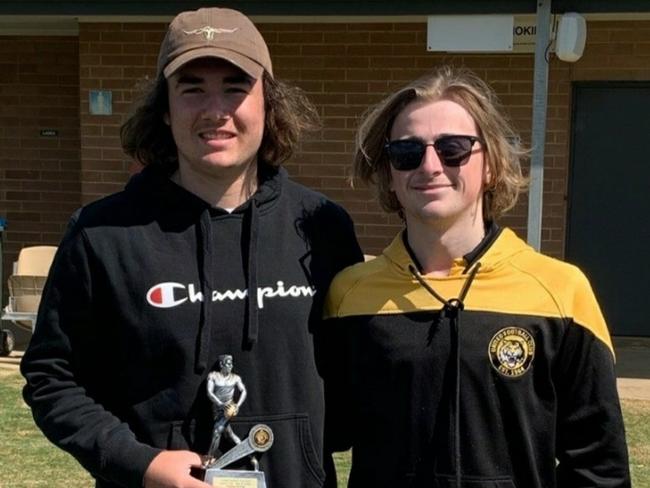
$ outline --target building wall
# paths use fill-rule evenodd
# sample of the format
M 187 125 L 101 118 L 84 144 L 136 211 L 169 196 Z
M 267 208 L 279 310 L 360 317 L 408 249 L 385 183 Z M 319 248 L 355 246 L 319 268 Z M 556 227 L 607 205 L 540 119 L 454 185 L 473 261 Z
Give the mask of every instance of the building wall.
M 79 205 L 121 189 L 134 165 L 120 150 L 119 127 L 127 115 L 138 92 L 133 88 L 155 74 L 156 55 L 166 27 L 162 24 L 136 23 L 81 23 L 78 38 L 1 38 L 0 48 L 0 215 L 7 218 L 5 267 L 11 262 L 20 246 L 38 243 L 56 243 L 60 238 L 68 215 Z M 276 76 L 302 86 L 316 104 L 323 120 L 323 130 L 306 137 L 287 167 L 296 180 L 321 191 L 343 204 L 352 213 L 365 253 L 378 253 L 401 227 L 399 218 L 382 213 L 370 188 L 350 189 L 347 182 L 354 146 L 354 134 L 361 114 L 372 104 L 391 91 L 443 62 L 471 67 L 494 87 L 525 142 L 530 141 L 533 80 L 533 55 L 453 55 L 428 53 L 425 49 L 426 28 L 424 24 L 386 23 L 379 24 L 337 23 L 302 24 L 262 23 L 260 29 L 266 38 L 273 57 Z M 567 182 L 570 134 L 571 82 L 581 80 L 650 80 L 650 21 L 605 22 L 601 21 L 588 23 L 588 42 L 583 58 L 575 64 L 564 63 L 551 56 L 550 62 L 542 250 L 562 258 L 564 244 Z M 88 91 L 97 89 L 112 90 L 114 116 L 89 115 Z M 520 202 L 502 221 L 525 236 L 528 196 L 522 195 Z M 58 138 L 39 137 L 39 128 L 58 127 Z
M 347 180 L 351 167 L 355 134 L 360 117 L 369 106 L 379 101 L 391 92 L 442 63 L 448 63 L 467 66 L 492 83 L 500 94 L 508 94 L 511 114 L 518 126 L 527 132 L 527 120 L 530 116 L 529 111 L 521 108 L 529 103 L 532 74 L 532 56 L 455 56 L 427 53 L 426 48 L 426 25 L 422 24 L 323 24 L 317 25 L 279 24 L 263 26 L 263 33 L 269 43 L 278 76 L 292 80 L 305 89 L 318 106 L 325 127 L 316 139 L 305 142 L 301 155 L 289 166 L 292 174 L 305 184 L 320 189 L 333 198 L 343 203 L 353 216 L 364 251 L 372 254 L 380 252 L 402 226 L 397 215 L 387 215 L 379 208 L 373 189 L 360 188 L 350 191 Z M 525 223 L 525 206 L 516 208 L 504 222 L 522 230 Z
M 78 40 L 74 37 L 0 37 L 0 215 L 7 220 L 8 226 L 4 233 L 3 286 L 20 249 L 27 245 L 58 244 L 70 215 L 80 205 L 79 112 Z M 43 129 L 54 129 L 58 133 L 50 138 L 40 135 Z
M 139 94 L 139 89 L 149 78 L 154 76 L 158 49 L 163 37 L 165 26 L 160 24 L 113 23 L 109 24 L 81 24 L 79 33 L 81 148 L 81 168 L 82 180 L 81 199 L 84 204 L 122 189 L 135 164 L 121 150 L 119 130 L 133 106 L 133 99 Z M 89 110 L 89 90 L 111 90 L 113 115 L 90 115 Z
M 317 106 L 323 122 L 323 128 L 317 133 L 306 136 L 298 152 L 286 166 L 294 178 L 342 203 L 353 215 L 364 250 L 369 253 L 378 253 L 402 226 L 398 217 L 386 215 L 378 206 L 373 191 L 364 187 L 350 190 L 348 180 L 354 146 L 354 135 L 360 116 L 368 107 L 396 88 L 443 62 L 468 65 L 493 84 L 507 105 L 516 125 L 527 139 L 530 129 L 530 101 L 532 94 L 533 55 L 487 56 L 449 56 L 427 53 L 425 49 L 425 24 L 258 24 L 272 52 L 275 75 L 279 78 L 295 83 L 304 89 Z M 144 77 L 154 77 L 157 50 L 164 32 L 164 24 L 81 24 L 80 29 L 81 136 L 83 169 L 82 200 L 86 202 L 121 188 L 131 162 L 120 153 L 118 140 L 119 126 L 137 93 L 132 90 Z M 87 110 L 88 92 L 92 89 L 112 89 L 114 116 L 90 116 Z M 524 200 L 502 221 L 522 232 L 525 228 L 526 208 Z

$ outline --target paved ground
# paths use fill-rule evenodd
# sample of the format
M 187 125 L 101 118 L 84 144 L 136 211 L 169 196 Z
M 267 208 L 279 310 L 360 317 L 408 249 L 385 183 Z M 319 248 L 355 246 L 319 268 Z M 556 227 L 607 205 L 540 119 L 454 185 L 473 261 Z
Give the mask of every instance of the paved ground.
M 20 360 L 22 356 L 22 351 L 14 351 L 7 357 L 0 357 L 0 369 L 4 369 L 17 370 L 19 366 Z
M 620 396 L 627 399 L 637 399 L 650 401 L 650 338 L 615 337 L 614 346 L 617 357 L 616 369 L 618 378 L 617 382 Z M 22 351 L 15 351 L 8 357 L 0 357 L 0 369 L 8 369 L 17 370 L 22 356 Z
M 622 398 L 647 400 L 650 401 L 650 338 L 626 337 L 617 337 L 613 338 L 615 352 L 617 357 L 617 363 L 616 368 L 617 372 L 619 393 Z

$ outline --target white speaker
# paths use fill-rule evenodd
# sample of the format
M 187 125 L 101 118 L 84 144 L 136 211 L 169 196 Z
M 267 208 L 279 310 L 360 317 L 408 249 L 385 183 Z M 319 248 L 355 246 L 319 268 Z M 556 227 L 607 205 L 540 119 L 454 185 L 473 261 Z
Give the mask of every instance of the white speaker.
M 577 13 L 572 12 L 563 14 L 559 22 L 556 36 L 555 51 L 558 58 L 563 61 L 572 62 L 579 60 L 583 53 L 586 41 L 586 22 L 584 17 Z

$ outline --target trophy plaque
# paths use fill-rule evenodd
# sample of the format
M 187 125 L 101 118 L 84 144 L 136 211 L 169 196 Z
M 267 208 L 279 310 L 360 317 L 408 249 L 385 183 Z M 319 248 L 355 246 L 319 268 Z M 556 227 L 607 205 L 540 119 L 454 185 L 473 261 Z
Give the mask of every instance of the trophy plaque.
M 253 470 L 234 470 L 222 469 L 230 464 L 245 457 L 253 455 L 258 452 L 263 452 L 269 449 L 273 443 L 273 434 L 271 429 L 267 426 L 263 424 L 257 424 L 250 431 L 247 439 L 233 447 L 213 463 L 206 466 L 205 475 L 205 482 L 214 486 L 219 486 L 219 488 L 266 488 L 264 473 L 256 468 Z
M 230 420 L 238 414 L 239 408 L 245 400 L 247 394 L 246 389 L 240 377 L 232 372 L 233 368 L 232 355 L 221 355 L 219 359 L 219 371 L 213 371 L 208 375 L 207 384 L 207 393 L 209 398 L 213 403 L 216 411 L 212 440 L 209 452 L 202 467 L 204 474 L 204 481 L 209 484 L 221 488 L 266 488 L 264 473 L 259 470 L 259 464 L 255 454 L 264 452 L 271 448 L 274 439 L 272 429 L 264 424 L 257 424 L 251 428 L 246 438 L 242 441 L 235 433 L 230 425 Z M 234 447 L 217 457 L 222 434 L 226 436 L 234 443 Z M 223 469 L 233 463 L 248 457 L 249 458 L 252 469 Z M 235 394 L 236 390 L 239 394 L 235 402 Z

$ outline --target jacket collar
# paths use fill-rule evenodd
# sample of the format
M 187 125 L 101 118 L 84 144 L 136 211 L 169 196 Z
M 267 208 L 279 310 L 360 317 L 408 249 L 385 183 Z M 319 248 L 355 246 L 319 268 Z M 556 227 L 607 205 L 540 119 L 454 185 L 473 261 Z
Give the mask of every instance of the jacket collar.
M 481 261 L 481 273 L 489 272 L 518 253 L 532 249 L 509 228 L 502 228 L 492 222 L 489 227 L 485 237 L 475 248 L 464 256 L 455 259 L 450 270 L 449 277 L 467 273 L 468 269 L 476 263 Z M 381 253 L 404 273 L 410 276 L 409 265 L 420 268 L 414 255 L 408 247 L 406 236 L 406 228 L 395 237 L 391 244 Z

